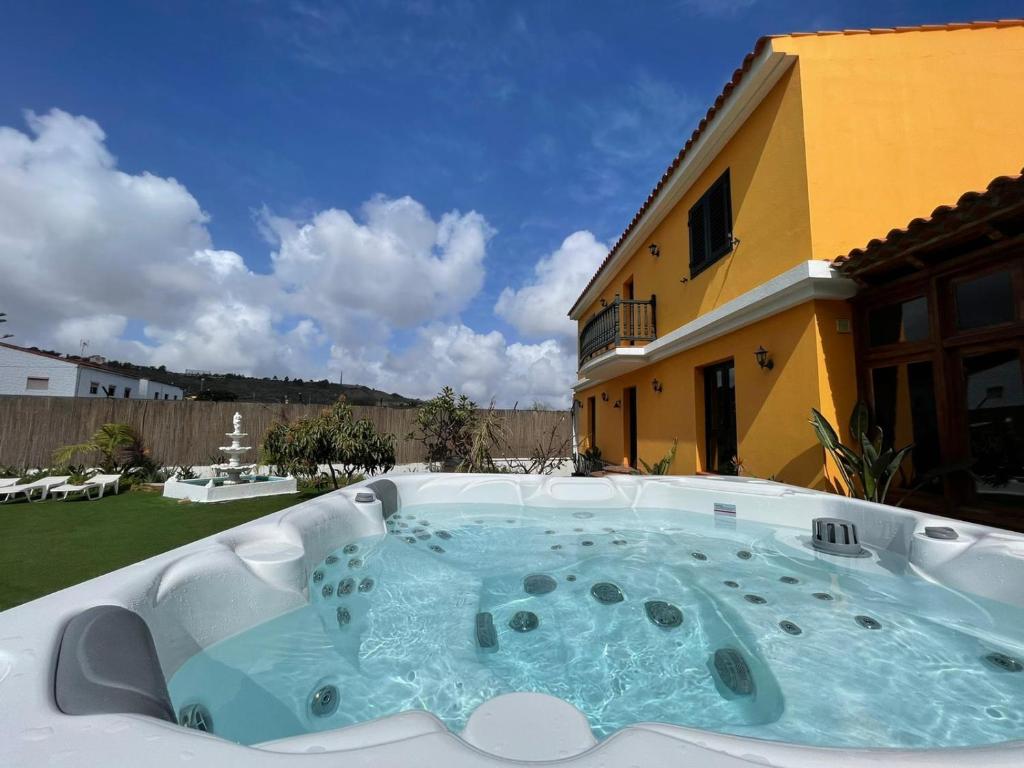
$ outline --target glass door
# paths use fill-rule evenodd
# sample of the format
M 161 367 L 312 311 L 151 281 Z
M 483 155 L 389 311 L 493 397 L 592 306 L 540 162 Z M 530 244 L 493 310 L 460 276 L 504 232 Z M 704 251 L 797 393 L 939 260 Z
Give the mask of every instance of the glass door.
M 624 405 L 625 431 L 627 442 L 627 455 L 628 467 L 637 468 L 637 396 L 635 387 L 630 387 L 623 390 Z
M 977 501 L 1017 507 L 1024 505 L 1024 373 L 1020 346 L 1008 348 L 962 353 L 963 391 L 968 451 L 971 462 L 971 491 Z
M 730 361 L 704 368 L 705 446 L 705 471 L 720 474 L 736 474 L 737 439 L 736 422 L 735 377 L 734 362 Z

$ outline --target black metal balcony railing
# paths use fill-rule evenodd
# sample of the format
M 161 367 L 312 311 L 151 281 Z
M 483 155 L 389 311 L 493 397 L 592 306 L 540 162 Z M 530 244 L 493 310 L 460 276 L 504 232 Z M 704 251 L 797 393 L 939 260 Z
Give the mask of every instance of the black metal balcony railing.
M 656 336 L 655 311 L 655 295 L 649 300 L 621 299 L 617 297 L 589 321 L 584 326 L 579 339 L 579 361 L 580 365 L 596 355 L 611 347 L 616 347 L 625 343 L 654 340 Z

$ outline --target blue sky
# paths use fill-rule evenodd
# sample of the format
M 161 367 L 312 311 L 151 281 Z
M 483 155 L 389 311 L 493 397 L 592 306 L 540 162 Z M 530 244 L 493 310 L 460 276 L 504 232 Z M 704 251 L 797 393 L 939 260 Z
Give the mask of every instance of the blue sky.
M 198 245 L 239 255 L 246 271 L 267 275 L 274 271 L 271 254 L 282 251 L 290 233 L 325 211 L 346 211 L 362 223 L 360 210 L 374 195 L 416 201 L 436 224 L 447 214 L 477 212 L 486 244 L 473 269 L 452 277 L 458 283 L 481 283 L 447 308 L 379 319 L 368 306 L 346 319 L 346 329 L 365 322 L 374 349 L 360 347 L 356 334 L 332 331 L 322 313 L 297 332 L 308 297 L 289 307 L 274 307 L 267 321 L 273 334 L 307 336 L 294 356 L 263 356 L 251 363 L 224 355 L 224 366 L 270 374 L 275 364 L 310 376 L 346 367 L 369 382 L 420 395 L 418 370 L 428 359 L 409 352 L 460 326 L 482 337 L 497 330 L 493 364 L 486 372 L 452 359 L 452 376 L 480 399 L 556 399 L 555 390 L 545 387 L 510 390 L 502 383 L 512 344 L 539 346 L 550 337 L 570 351 L 566 339 L 494 308 L 503 293 L 539 281 L 536 264 L 556 253 L 572 233 L 591 232 L 594 240 L 581 244 L 588 270 L 621 229 L 759 35 L 787 31 L 945 22 L 1019 16 L 1019 2 L 863 2 L 854 3 L 679 0 L 672 2 L 285 2 L 272 1 L 67 3 L 38 1 L 5 5 L 0 33 L 0 69 L 8 74 L 0 94 L 0 126 L 31 136 L 24 112 L 46 115 L 54 109 L 95 122 L 106 136 L 94 141 L 117 159 L 106 170 L 176 180 L 209 218 L 185 224 L 170 237 L 209 239 Z M 10 325 L 25 342 L 67 344 L 77 333 L 91 333 L 90 346 L 117 356 L 209 367 L 220 357 L 170 341 L 181 328 L 146 308 L 164 302 L 158 289 L 140 306 L 114 307 L 121 321 L 91 322 L 98 304 L 84 300 L 77 313 L 48 317 L 45 310 L 15 306 Z M 255 282 L 237 302 L 249 306 L 271 288 Z M 81 256 L 102 269 L 103 249 L 91 241 Z M 146 240 L 124 248 L 145 262 L 147 249 L 164 247 Z M 575 293 L 585 277 L 548 270 Z M 573 365 L 556 364 L 538 378 L 566 377 Z M 52 130 L 70 144 L 84 133 Z M 10 177 L 6 188 L 14 195 L 23 179 Z M 373 259 L 373 248 L 344 257 Z M 330 274 L 343 281 L 351 263 Z

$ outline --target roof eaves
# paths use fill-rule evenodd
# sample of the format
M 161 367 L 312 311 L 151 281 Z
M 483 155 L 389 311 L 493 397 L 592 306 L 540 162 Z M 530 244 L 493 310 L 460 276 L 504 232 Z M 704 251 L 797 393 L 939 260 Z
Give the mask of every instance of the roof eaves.
M 656 198 L 720 109 L 742 80 L 764 48 L 774 36 L 763 36 L 757 40 L 752 51 L 746 54 L 740 67 L 736 69 L 731 77 L 681 149 L 663 173 L 656 184 L 584 288 L 579 295 L 569 312 L 570 316 L 574 313 L 583 298 L 597 280 L 627 238 L 637 226 Z
M 568 312 L 569 316 L 573 315 L 586 295 L 604 271 L 626 239 L 631 234 L 710 121 L 736 87 L 766 44 L 774 39 L 808 37 L 825 37 L 838 35 L 887 34 L 928 31 L 956 31 L 968 29 L 980 29 L 1024 26 L 1024 19 L 1002 19 L 991 21 L 957 22 L 887 28 L 827 30 L 814 32 L 798 32 L 762 36 L 756 42 L 753 50 L 745 56 L 740 67 L 735 70 L 732 77 L 725 85 L 722 91 L 685 144 L 664 172 L 655 186 L 581 292 Z
M 863 247 L 859 247 L 833 260 L 833 265 L 842 272 L 851 273 L 859 266 L 889 252 L 917 244 L 916 239 L 927 237 L 929 233 L 948 225 L 966 223 L 985 208 L 998 209 L 1002 205 L 999 196 L 1005 193 L 1017 193 L 1024 199 L 1024 168 L 1020 174 L 999 176 L 991 180 L 984 191 L 971 190 L 962 194 L 955 204 L 937 206 L 929 216 L 913 218 L 905 227 L 892 229 L 882 238 L 874 238 Z

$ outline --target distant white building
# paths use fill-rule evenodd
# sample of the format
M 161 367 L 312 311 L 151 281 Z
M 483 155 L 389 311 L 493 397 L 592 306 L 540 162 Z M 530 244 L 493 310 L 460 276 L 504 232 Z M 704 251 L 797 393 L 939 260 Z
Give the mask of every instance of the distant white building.
M 181 388 L 151 379 L 136 378 L 91 361 L 96 359 L 69 358 L 32 349 L 28 349 L 0 342 L 0 395 L 28 395 L 70 397 L 167 400 L 183 400 L 184 392 Z

